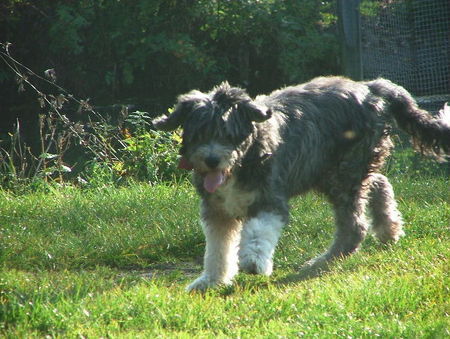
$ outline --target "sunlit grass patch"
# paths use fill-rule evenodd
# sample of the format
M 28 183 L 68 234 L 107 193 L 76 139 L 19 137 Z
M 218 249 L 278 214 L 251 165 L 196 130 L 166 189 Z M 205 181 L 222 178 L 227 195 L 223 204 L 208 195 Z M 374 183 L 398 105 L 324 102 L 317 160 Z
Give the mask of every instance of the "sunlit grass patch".
M 0 192 L 0 264 L 0 336 L 11 337 L 181 337 L 287 337 L 300 336 L 337 337 L 428 337 L 439 338 L 449 336 L 450 284 L 450 204 L 448 178 L 420 180 L 394 178 L 393 183 L 405 222 L 406 236 L 396 244 L 383 245 L 368 236 L 358 253 L 330 266 L 329 271 L 317 277 L 286 282 L 285 277 L 296 273 L 302 263 L 325 250 L 333 238 L 334 226 L 332 209 L 322 197 L 312 194 L 292 200 L 292 219 L 284 232 L 275 256 L 275 271 L 272 277 L 260 277 L 239 273 L 233 286 L 219 288 L 203 294 L 187 294 L 183 288 L 202 270 L 199 260 L 204 250 L 204 240 L 198 222 L 198 198 L 188 183 L 176 187 L 139 185 L 121 189 L 113 188 L 85 190 L 67 188 L 45 193 L 34 193 L 18 196 Z

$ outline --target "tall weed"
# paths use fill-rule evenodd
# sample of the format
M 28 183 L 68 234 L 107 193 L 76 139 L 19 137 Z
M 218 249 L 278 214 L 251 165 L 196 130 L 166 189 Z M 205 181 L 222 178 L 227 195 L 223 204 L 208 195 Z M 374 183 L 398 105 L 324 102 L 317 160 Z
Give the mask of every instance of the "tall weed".
M 17 78 L 18 91 L 33 90 L 42 112 L 39 116 L 39 147 L 30 148 L 21 138 L 22 131 L 18 120 L 14 131 L 0 142 L 0 184 L 3 188 L 14 189 L 31 184 L 35 185 L 40 182 L 61 184 L 74 183 L 82 185 L 98 186 L 109 184 L 121 184 L 130 180 L 136 180 L 154 183 L 164 180 L 178 180 L 184 176 L 175 166 L 178 146 L 181 139 L 178 133 L 157 132 L 151 129 L 150 116 L 145 112 L 128 112 L 128 107 L 123 106 L 115 121 L 97 112 L 88 100 L 79 99 L 55 83 L 56 77 L 53 70 L 46 70 L 47 78 L 41 77 L 12 57 L 8 44 L 1 44 L 0 56 Z M 75 109 L 79 117 L 76 122 L 68 113 Z M 41 88 L 49 88 L 46 92 Z

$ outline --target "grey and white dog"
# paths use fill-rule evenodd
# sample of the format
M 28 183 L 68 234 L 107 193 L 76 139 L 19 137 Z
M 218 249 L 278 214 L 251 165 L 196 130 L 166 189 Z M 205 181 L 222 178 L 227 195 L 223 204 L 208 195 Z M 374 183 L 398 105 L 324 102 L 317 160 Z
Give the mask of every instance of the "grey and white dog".
M 420 151 L 445 159 L 450 153 L 450 116 L 444 110 L 437 118 L 420 109 L 409 93 L 403 88 L 383 79 L 366 82 L 357 82 L 341 77 L 321 77 L 304 84 L 275 91 L 267 96 L 258 96 L 254 100 L 242 89 L 223 83 L 206 94 L 195 90 L 180 96 L 171 116 L 154 119 L 154 127 L 161 130 L 173 130 L 181 126 L 183 130 L 180 167 L 194 170 L 193 181 L 202 199 L 201 210 L 201 221 L 206 240 L 206 251 L 204 259 L 204 272 L 186 290 L 203 290 L 219 284 L 230 284 L 239 268 L 247 272 L 268 275 L 272 273 L 274 252 L 282 229 L 289 219 L 288 199 L 313 189 L 325 195 L 334 207 L 336 226 L 335 240 L 327 252 L 306 264 L 312 269 L 322 266 L 329 261 L 355 252 L 368 232 L 368 223 L 365 216 L 366 205 L 370 208 L 372 215 L 372 232 L 382 242 L 397 241 L 403 234 L 401 216 L 394 198 L 392 187 L 387 178 L 379 172 L 392 146 L 390 138 L 391 126 L 395 124 L 412 136 L 414 144 Z

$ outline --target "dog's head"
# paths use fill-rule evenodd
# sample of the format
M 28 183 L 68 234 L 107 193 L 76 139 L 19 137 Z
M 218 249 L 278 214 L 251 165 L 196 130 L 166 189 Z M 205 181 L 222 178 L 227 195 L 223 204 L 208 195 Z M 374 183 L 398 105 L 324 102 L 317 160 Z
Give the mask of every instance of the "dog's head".
M 263 122 L 271 117 L 271 111 L 264 106 L 255 103 L 243 89 L 231 87 L 226 81 L 208 93 L 204 93 L 195 90 L 180 96 L 174 110 L 170 116 L 156 119 L 152 122 L 156 129 L 170 131 L 179 127 L 183 128 L 180 167 L 187 169 L 194 169 L 203 179 L 203 187 L 210 193 L 215 192 L 228 178 L 237 162 L 245 153 L 249 145 L 250 140 L 255 128 L 255 123 Z

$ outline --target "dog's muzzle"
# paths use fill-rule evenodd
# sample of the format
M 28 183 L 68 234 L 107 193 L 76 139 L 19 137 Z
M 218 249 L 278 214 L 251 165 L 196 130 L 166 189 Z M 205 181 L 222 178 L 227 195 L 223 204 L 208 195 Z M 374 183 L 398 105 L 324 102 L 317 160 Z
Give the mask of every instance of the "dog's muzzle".
M 203 185 L 206 191 L 210 193 L 214 193 L 221 185 L 225 183 L 227 175 L 227 171 L 223 170 L 215 169 L 220 162 L 213 159 L 208 159 L 204 159 L 207 166 L 213 169 L 209 171 L 200 174 L 203 176 Z M 188 170 L 194 169 L 193 164 L 189 160 L 182 156 L 179 161 L 178 168 Z

